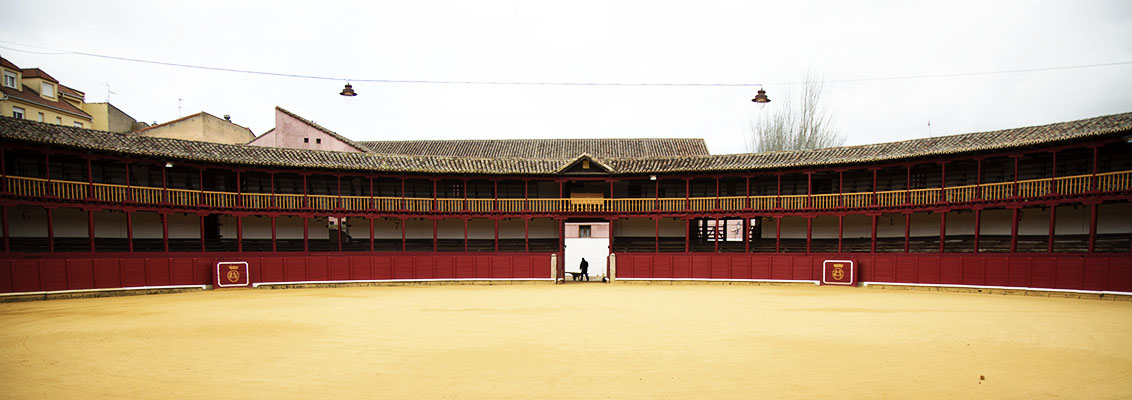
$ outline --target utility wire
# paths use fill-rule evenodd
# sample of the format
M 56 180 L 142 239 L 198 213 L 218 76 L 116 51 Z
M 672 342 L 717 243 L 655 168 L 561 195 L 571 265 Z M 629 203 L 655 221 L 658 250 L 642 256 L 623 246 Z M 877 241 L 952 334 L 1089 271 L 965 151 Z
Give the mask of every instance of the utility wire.
M 0 48 L 25 53 L 48 55 L 74 55 L 123 61 L 206 70 L 293 78 L 376 83 L 435 84 L 496 85 L 572 86 L 623 86 L 646 87 L 763 87 L 763 83 L 649 83 L 645 82 L 631 83 L 601 82 L 532 82 L 510 81 L 468 81 L 420 80 L 364 79 L 269 72 L 166 62 L 73 51 L 68 51 L 1 40 L 0 43 L 50 50 L 52 52 L 42 52 L 19 49 L 0 45 Z M 1031 68 L 1005 70 L 935 74 L 928 74 L 882 77 L 872 77 L 848 79 L 823 80 L 822 83 L 844 83 L 955 77 L 989 75 L 1074 69 L 1100 67 L 1132 64 L 1132 61 Z M 797 85 L 805 82 L 778 82 L 765 85 Z

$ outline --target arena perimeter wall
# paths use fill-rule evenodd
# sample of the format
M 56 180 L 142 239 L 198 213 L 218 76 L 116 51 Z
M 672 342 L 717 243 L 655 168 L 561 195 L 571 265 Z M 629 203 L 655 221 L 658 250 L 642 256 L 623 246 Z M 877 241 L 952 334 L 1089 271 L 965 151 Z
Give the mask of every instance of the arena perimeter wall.
M 11 256 L 0 260 L 0 294 L 19 294 L 45 292 L 182 287 L 205 287 L 212 284 L 211 272 L 217 261 L 247 261 L 252 284 L 284 283 L 512 280 L 552 280 L 550 253 L 517 253 L 463 254 L 442 253 L 320 254 L 279 254 L 186 253 L 128 256 L 90 256 L 67 254 Z M 820 281 L 823 259 L 855 260 L 859 274 L 858 281 L 868 284 L 956 285 L 1132 294 L 1132 258 L 1124 254 L 1107 255 L 1103 254 L 914 254 L 882 255 L 851 253 L 806 254 L 795 255 L 622 253 L 617 255 L 616 278 L 633 280 Z

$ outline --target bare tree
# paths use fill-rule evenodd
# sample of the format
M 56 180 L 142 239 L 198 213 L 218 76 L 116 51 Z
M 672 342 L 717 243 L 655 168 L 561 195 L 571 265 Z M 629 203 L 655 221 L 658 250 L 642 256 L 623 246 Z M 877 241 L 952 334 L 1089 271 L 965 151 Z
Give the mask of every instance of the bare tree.
M 766 114 L 752 118 L 751 133 L 747 141 L 748 151 L 757 152 L 816 149 L 843 145 L 845 138 L 836 127 L 834 114 L 828 110 L 823 101 L 827 91 L 821 78 L 807 71 L 800 86 L 800 95 L 796 99 L 792 90 L 785 91 L 774 110 Z

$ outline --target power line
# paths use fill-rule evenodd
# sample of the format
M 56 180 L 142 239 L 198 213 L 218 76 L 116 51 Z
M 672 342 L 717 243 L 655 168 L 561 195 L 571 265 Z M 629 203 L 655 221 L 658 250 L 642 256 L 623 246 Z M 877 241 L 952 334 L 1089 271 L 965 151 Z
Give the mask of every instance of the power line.
M 434 84 L 493 85 L 570 86 L 611 86 L 634 87 L 763 87 L 763 83 L 658 83 L 638 82 L 634 83 L 600 82 L 547 82 L 515 81 L 469 81 L 423 80 L 364 79 L 296 74 L 227 68 L 167 62 L 82 52 L 61 50 L 0 40 L 3 43 L 48 50 L 52 52 L 42 52 L 19 49 L 6 46 L 0 48 L 25 53 L 47 55 L 74 55 L 123 61 L 206 70 L 292 78 L 375 83 Z M 1006 70 L 914 75 L 825 80 L 822 83 L 844 83 L 958 77 L 1047 71 L 1101 67 L 1132 64 L 1132 60 L 1117 62 L 1017 69 Z M 777 82 L 764 85 L 796 85 L 804 82 Z

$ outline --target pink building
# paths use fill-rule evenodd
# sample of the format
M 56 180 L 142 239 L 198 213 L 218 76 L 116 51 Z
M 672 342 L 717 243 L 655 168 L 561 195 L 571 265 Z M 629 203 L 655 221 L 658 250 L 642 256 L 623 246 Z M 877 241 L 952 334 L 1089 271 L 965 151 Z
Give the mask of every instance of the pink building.
M 368 149 L 330 130 L 279 107 L 276 108 L 275 128 L 249 142 L 247 145 L 267 147 L 277 147 L 310 150 L 322 150 L 346 152 L 369 152 Z

